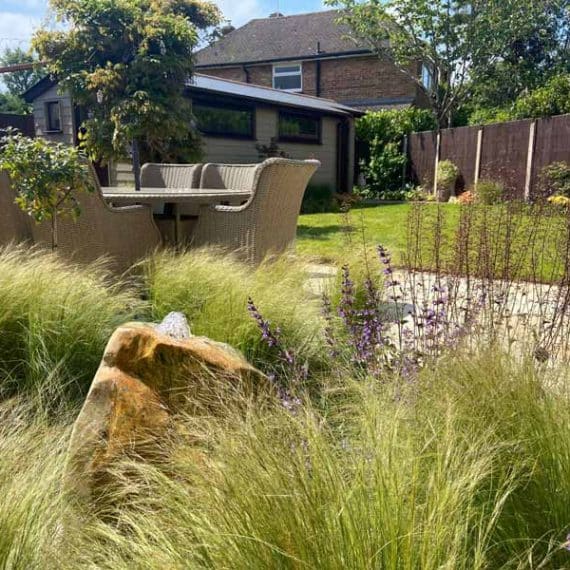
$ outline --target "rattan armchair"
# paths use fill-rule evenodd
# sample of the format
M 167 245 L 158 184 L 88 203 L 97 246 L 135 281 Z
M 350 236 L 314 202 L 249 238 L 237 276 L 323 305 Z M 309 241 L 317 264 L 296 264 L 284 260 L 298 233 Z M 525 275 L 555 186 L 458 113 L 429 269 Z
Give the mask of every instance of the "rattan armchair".
M 0 171 L 0 247 L 10 243 L 14 243 L 31 240 L 31 220 L 19 207 L 15 202 L 16 195 L 11 186 L 10 179 L 6 173 Z
M 226 164 L 206 163 L 202 169 L 200 179 L 200 188 L 221 189 L 219 188 L 240 190 L 253 191 L 254 180 L 256 171 L 261 164 Z
M 82 192 L 77 195 L 81 214 L 76 220 L 66 217 L 58 219 L 58 253 L 82 263 L 88 263 L 104 256 L 110 259 L 115 268 L 122 270 L 127 268 L 156 249 L 162 242 L 160 233 L 153 220 L 151 209 L 147 206 L 139 205 L 116 208 L 109 206 L 104 199 L 95 172 L 92 170 L 95 189 L 92 193 Z M 31 227 L 34 242 L 45 245 L 51 245 L 51 233 L 50 222 L 36 224 L 32 222 Z
M 241 206 L 217 206 L 202 207 L 192 241 L 193 245 L 215 244 L 236 252 L 249 263 L 260 263 L 268 254 L 282 252 L 295 241 L 297 221 L 303 196 L 309 180 L 321 164 L 315 160 L 298 161 L 280 158 L 271 158 L 256 166 L 254 173 L 251 198 Z

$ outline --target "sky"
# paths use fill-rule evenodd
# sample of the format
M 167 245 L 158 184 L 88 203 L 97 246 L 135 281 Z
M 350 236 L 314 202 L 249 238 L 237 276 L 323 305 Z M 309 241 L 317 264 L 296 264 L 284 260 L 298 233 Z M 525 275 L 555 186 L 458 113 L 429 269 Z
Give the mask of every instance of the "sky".
M 47 0 L 0 0 L 0 51 L 8 46 L 13 47 L 20 46 L 27 49 L 33 30 L 43 24 L 49 24 L 47 17 Z M 279 11 L 285 15 L 324 10 L 323 0 L 215 0 L 227 19 L 229 19 L 236 28 L 253 18 L 266 17 L 271 13 Z

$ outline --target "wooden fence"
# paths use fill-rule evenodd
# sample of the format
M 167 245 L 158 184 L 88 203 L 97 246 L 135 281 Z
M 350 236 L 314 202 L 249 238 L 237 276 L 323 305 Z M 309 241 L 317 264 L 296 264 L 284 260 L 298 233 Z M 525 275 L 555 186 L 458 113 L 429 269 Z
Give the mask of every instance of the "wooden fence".
M 6 114 L 0 113 L 0 131 L 8 127 L 12 127 L 17 129 L 25 135 L 32 137 L 34 136 L 34 121 L 32 115 L 26 115 Z
M 540 191 L 540 174 L 543 167 L 553 162 L 562 161 L 570 162 L 570 115 L 562 115 L 545 119 L 517 121 L 480 126 L 441 130 L 439 135 L 434 131 L 411 134 L 408 141 L 411 180 L 428 188 L 434 188 L 434 175 L 439 161 L 450 160 L 459 168 L 460 174 L 456 187 L 456 194 L 470 188 L 480 179 L 500 180 L 504 183 L 511 197 L 519 199 L 530 199 Z

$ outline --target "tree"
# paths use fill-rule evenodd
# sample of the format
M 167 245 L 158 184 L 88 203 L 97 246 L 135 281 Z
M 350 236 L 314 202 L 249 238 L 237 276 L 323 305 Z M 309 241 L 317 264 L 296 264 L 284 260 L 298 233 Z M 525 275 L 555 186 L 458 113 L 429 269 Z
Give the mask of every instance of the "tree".
M 472 106 L 479 110 L 488 109 L 498 109 L 511 105 L 513 101 L 522 94 L 535 90 L 556 75 L 570 72 L 570 0 L 542 0 L 539 10 L 533 10 L 529 22 L 521 29 L 519 34 L 513 34 L 510 42 L 505 45 L 501 57 L 488 61 L 484 59 L 474 62 L 471 72 L 471 78 L 474 93 Z
M 51 6 L 58 20 L 67 24 L 64 31 L 39 31 L 31 42 L 50 73 L 59 80 L 60 88 L 69 92 L 76 104 L 89 111 L 89 116 L 82 124 L 82 145 L 92 160 L 125 159 L 131 146 L 136 186 L 140 189 L 139 150 L 147 156 L 183 160 L 191 159 L 199 150 L 198 137 L 192 126 L 191 102 L 185 95 L 186 84 L 192 73 L 192 52 L 198 40 L 198 32 L 218 23 L 220 15 L 216 5 L 196 0 L 51 0 Z
M 42 78 L 44 74 L 39 67 L 3 74 L 3 81 L 9 93 L 15 96 L 20 96 Z M 38 63 L 33 54 L 20 48 L 6 48 L 0 57 L 0 64 L 3 66 L 10 66 L 20 64 L 28 64 Z
M 365 41 L 379 55 L 392 61 L 401 71 L 413 79 L 429 100 L 441 127 L 450 125 L 455 111 L 474 94 L 474 84 L 470 80 L 476 66 L 483 74 L 485 69 L 503 59 L 506 53 L 506 46 L 512 46 L 518 39 L 528 37 L 534 26 L 534 21 L 541 13 L 544 2 L 532 0 L 373 0 L 327 0 L 328 4 L 344 8 L 339 18 L 350 27 L 354 36 Z M 424 65 L 429 72 L 429 82 L 419 71 L 419 65 Z
M 51 221 L 52 251 L 58 247 L 57 221 L 59 216 L 69 215 L 76 217 L 81 215 L 76 196 L 78 192 L 94 190 L 93 184 L 86 161 L 77 148 L 68 145 L 51 143 L 42 138 L 30 138 L 9 129 L 8 134 L 1 139 L 0 170 L 6 171 L 17 194 L 16 202 L 20 208 L 34 218 L 37 223 L 47 220 Z
M 29 113 L 29 107 L 26 103 L 21 97 L 13 95 L 10 93 L 4 93 L 0 92 L 0 113 L 15 114 L 25 114 Z

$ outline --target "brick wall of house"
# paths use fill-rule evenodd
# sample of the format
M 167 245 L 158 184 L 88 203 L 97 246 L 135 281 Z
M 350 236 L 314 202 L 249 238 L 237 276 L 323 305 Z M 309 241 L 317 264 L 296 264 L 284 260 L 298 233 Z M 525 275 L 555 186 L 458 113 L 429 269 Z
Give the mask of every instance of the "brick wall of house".
M 419 90 L 413 81 L 389 62 L 374 56 L 353 58 L 341 58 L 321 61 L 321 89 L 320 96 L 342 102 L 354 102 L 359 100 L 403 98 L 417 98 Z M 272 87 L 272 65 L 247 65 L 250 83 L 263 86 Z M 246 75 L 243 67 L 229 67 L 227 68 L 201 68 L 198 72 L 218 77 L 246 82 Z M 313 61 L 305 61 L 303 65 L 303 93 L 315 96 L 317 92 L 316 78 L 317 63 Z

